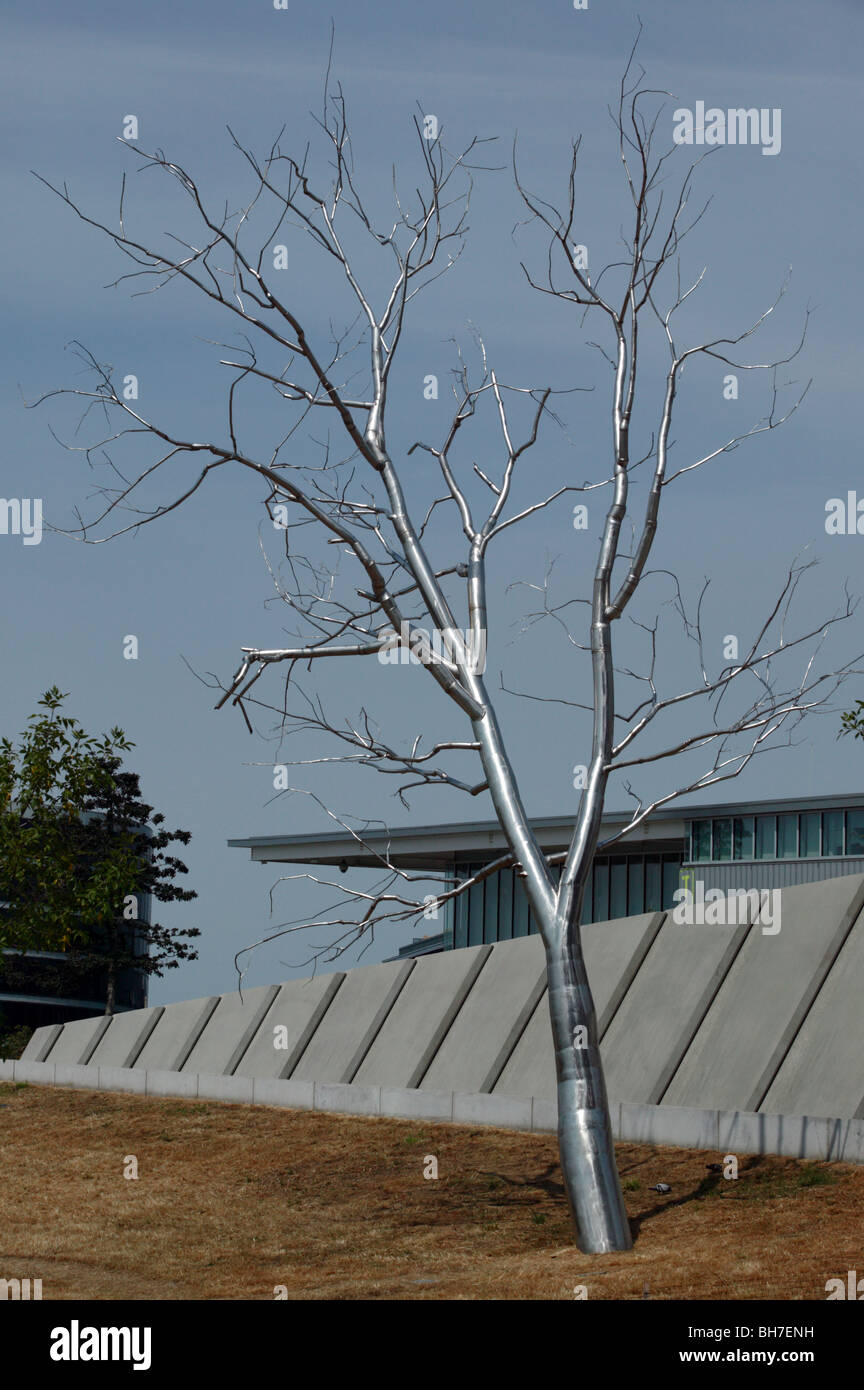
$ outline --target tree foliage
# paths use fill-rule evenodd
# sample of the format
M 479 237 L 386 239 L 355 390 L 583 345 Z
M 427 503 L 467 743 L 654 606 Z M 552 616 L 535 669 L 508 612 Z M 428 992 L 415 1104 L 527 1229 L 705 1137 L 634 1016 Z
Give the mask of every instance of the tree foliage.
M 110 761 L 134 746 L 118 727 L 101 737 L 87 735 L 76 719 L 63 713 L 63 702 L 69 697 L 53 685 L 42 697 L 16 747 L 8 737 L 0 739 L 0 946 L 28 950 L 60 950 L 83 936 L 86 924 L 107 921 L 116 910 L 118 885 L 135 886 L 141 871 L 129 838 L 119 835 L 102 861 L 90 865 L 83 827 L 87 809 L 93 798 L 110 793 Z
M 71 984 L 95 973 L 104 974 L 107 1012 L 113 1012 L 119 972 L 130 969 L 156 975 L 198 955 L 188 941 L 201 934 L 198 928 L 178 929 L 148 921 L 147 901 L 192 901 L 198 894 L 175 881 L 188 867 L 169 850 L 173 843 L 189 844 L 190 832 L 166 829 L 163 815 L 141 799 L 139 775 L 122 769 L 121 752 L 133 747 L 119 728 L 101 739 L 87 737 L 76 720 L 60 713 L 64 696 L 54 686 L 39 703 L 46 713 L 34 715 L 17 751 L 6 738 L 0 746 L 0 775 L 4 798 L 0 834 L 0 896 L 7 901 L 0 915 L 0 944 L 19 952 L 5 957 L 4 972 L 7 987 L 22 989 L 35 985 L 66 994 Z M 25 954 L 33 950 L 64 951 L 64 960 L 51 962 Z
M 849 734 L 856 738 L 864 739 L 864 700 L 858 700 L 855 707 L 841 715 L 841 736 Z

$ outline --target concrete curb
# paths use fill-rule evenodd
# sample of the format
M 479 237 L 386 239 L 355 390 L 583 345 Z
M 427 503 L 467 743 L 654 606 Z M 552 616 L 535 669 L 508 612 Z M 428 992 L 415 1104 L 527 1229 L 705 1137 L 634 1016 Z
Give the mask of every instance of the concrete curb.
M 521 1098 L 485 1093 L 453 1093 L 351 1084 L 236 1077 L 212 1074 L 0 1060 L 0 1081 L 131 1093 L 162 1097 L 207 1099 L 221 1102 L 356 1115 L 381 1116 L 549 1133 L 557 1130 L 556 1104 L 537 1098 Z M 695 1148 L 717 1153 L 760 1154 L 864 1164 L 864 1119 L 783 1115 L 615 1102 L 609 1103 L 617 1141 Z

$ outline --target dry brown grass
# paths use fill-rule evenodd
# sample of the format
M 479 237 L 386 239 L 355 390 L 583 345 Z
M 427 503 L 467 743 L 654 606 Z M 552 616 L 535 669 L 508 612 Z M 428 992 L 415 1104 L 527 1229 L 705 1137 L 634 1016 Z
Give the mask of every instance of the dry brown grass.
M 825 1299 L 825 1280 L 860 1265 L 864 1168 L 742 1157 L 737 1183 L 707 1172 L 706 1164 L 723 1156 L 687 1150 L 620 1144 L 617 1155 L 637 1239 L 631 1255 L 584 1256 L 573 1246 L 559 1175 L 555 1137 L 398 1120 L 360 1118 L 29 1086 L 0 1085 L 1 1277 L 42 1278 L 44 1299 L 273 1299 L 276 1285 L 285 1285 L 290 1299 L 570 1299 L 585 1284 L 589 1299 Z M 138 1157 L 138 1181 L 123 1178 L 125 1156 Z M 438 1159 L 438 1180 L 423 1177 L 424 1157 Z M 648 1190 L 658 1180 L 672 1185 L 667 1197 Z

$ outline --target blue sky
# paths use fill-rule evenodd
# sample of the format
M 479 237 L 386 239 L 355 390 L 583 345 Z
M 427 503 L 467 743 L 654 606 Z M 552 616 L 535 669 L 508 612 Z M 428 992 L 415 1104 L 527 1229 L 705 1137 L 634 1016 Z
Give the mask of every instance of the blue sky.
M 187 166 L 212 200 L 236 202 L 250 185 L 224 126 L 261 152 L 285 124 L 284 148 L 299 152 L 314 137 L 332 16 L 336 30 L 334 73 L 346 89 L 361 187 L 384 217 L 395 163 L 408 189 L 418 174 L 412 115 L 435 112 L 453 149 L 475 135 L 497 138 L 473 194 L 468 247 L 454 271 L 418 302 L 396 378 L 388 441 L 403 464 L 416 438 L 436 442 L 446 422 L 446 400 L 423 401 L 424 375 L 448 376 L 455 337 L 468 351 L 477 325 L 501 374 L 513 382 L 595 388 L 566 400 L 568 433 L 543 433 L 520 483 L 527 501 L 550 479 L 599 477 L 608 460 L 607 374 L 576 314 L 528 289 L 518 261 L 542 265 L 542 244 L 524 227 L 507 166 L 515 134 L 526 184 L 555 201 L 564 198 L 570 140 L 583 133 L 578 203 L 593 266 L 613 257 L 626 197 L 606 104 L 613 100 L 639 12 L 645 26 L 639 53 L 651 85 L 673 92 L 675 105 L 782 109 L 782 152 L 771 158 L 752 147 L 721 148 L 699 169 L 697 190 L 714 201 L 686 249 L 685 268 L 708 277 L 683 326 L 687 337 L 739 331 L 769 304 L 791 265 L 793 279 L 757 350 L 774 357 L 796 340 L 806 306 L 815 310 L 794 378 L 814 382 L 803 408 L 783 430 L 758 439 L 668 489 L 657 563 L 676 569 L 688 591 L 711 576 L 707 617 L 714 659 L 725 633 L 749 634 L 797 554 L 820 560 L 800 596 L 799 628 L 823 621 L 860 582 L 862 537 L 825 535 L 825 501 L 860 487 L 858 416 L 861 281 L 858 201 L 861 11 L 854 3 L 750 0 L 566 4 L 488 3 L 274 8 L 268 0 L 117 7 L 49 3 L 7 13 L 3 23 L 2 219 L 6 269 L 3 496 L 43 498 L 47 520 L 67 527 L 99 478 L 54 441 L 49 426 L 70 440 L 76 417 L 56 403 L 28 412 L 22 403 L 55 386 L 81 384 L 71 339 L 141 382 L 141 408 L 191 434 L 222 429 L 225 381 L 207 338 L 234 331 L 182 286 L 141 298 L 104 286 L 126 267 L 110 243 L 82 224 L 30 174 L 67 185 L 85 210 L 114 218 L 122 171 L 129 173 L 127 216 L 157 235 L 189 224 L 181 198 L 117 142 L 126 113 L 139 116 L 140 142 Z M 144 796 L 194 835 L 187 857 L 198 902 L 163 913 L 165 921 L 202 927 L 199 960 L 152 984 L 154 1003 L 233 988 L 233 953 L 313 901 L 306 888 L 279 889 L 272 918 L 268 891 L 276 875 L 226 847 L 228 837 L 327 830 L 328 821 L 309 796 L 273 798 L 274 743 L 250 737 L 236 711 L 213 712 L 214 696 L 188 670 L 230 676 L 242 644 L 278 645 L 285 629 L 258 546 L 273 539 L 254 481 L 225 475 L 157 525 L 93 548 L 48 532 L 38 547 L 1 535 L 3 732 L 16 733 L 52 682 L 71 692 L 70 709 L 93 732 L 120 723 L 133 740 Z M 586 593 L 593 534 L 575 535 L 567 504 L 530 522 L 494 564 L 488 680 L 580 699 L 587 673 L 549 629 L 518 633 L 528 593 L 513 582 L 539 583 L 554 557 L 558 599 Z M 530 812 L 563 815 L 576 804 L 569 772 L 585 745 L 586 725 L 563 708 L 501 698 L 499 705 Z M 861 782 L 858 748 L 836 741 L 837 715 L 812 720 L 799 747 L 765 757 L 720 795 L 771 796 L 855 791 Z M 352 714 L 363 701 L 398 738 L 453 728 L 452 717 L 423 671 L 343 669 L 322 679 L 334 712 Z M 490 816 L 488 800 L 418 792 L 408 813 L 374 774 L 304 768 L 295 778 L 342 813 L 416 824 Z M 687 379 L 675 433 L 683 463 L 764 414 L 765 384 L 747 376 L 737 403 L 723 402 L 718 367 Z M 345 292 L 311 254 L 290 277 L 290 294 L 317 334 L 346 315 Z M 295 939 L 256 952 L 246 980 L 258 984 L 301 972 L 306 949 Z M 864 648 L 859 614 L 825 650 L 829 666 Z M 640 428 L 651 432 L 661 358 L 647 355 Z M 693 678 L 692 654 L 677 640 L 668 647 L 668 683 Z M 281 424 L 270 403 L 247 423 L 262 445 Z M 382 959 L 413 933 L 403 930 L 377 940 L 364 959 Z M 670 767 L 649 774 L 639 788 L 653 796 L 675 777 Z M 124 635 L 139 636 L 139 660 L 123 660 Z M 440 532 L 445 553 L 457 559 L 458 537 Z M 847 704 L 863 693 L 861 679 L 849 682 Z M 624 806 L 621 785 L 612 786 L 609 805 Z M 493 447 L 483 424 L 475 447 Z M 428 478 L 410 475 L 420 497 Z

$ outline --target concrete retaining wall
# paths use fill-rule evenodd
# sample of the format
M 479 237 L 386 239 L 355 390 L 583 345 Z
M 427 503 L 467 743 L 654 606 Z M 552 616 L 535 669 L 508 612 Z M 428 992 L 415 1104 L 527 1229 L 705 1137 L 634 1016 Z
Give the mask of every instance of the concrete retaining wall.
M 343 971 L 326 975 L 286 982 L 281 986 L 261 1025 L 234 1069 L 234 1074 L 256 1078 L 284 1079 L 289 1077 L 321 1022 L 346 977 Z
M 278 986 L 267 986 L 221 996 L 183 1064 L 183 1070 L 229 1075 L 233 1072 L 254 1037 L 261 1027 L 267 1013 L 279 992 Z
M 98 1016 L 69 1022 L 65 1025 L 57 1036 L 50 1053 L 51 1060 L 56 1063 L 85 1064 L 89 1061 L 100 1039 L 110 1024 L 110 1017 Z
M 108 1027 L 100 1038 L 89 1060 L 91 1065 L 110 1066 L 126 1069 L 134 1066 L 144 1047 L 164 1011 L 162 1006 L 126 1012 L 113 1016 Z
M 171 1073 L 207 1077 L 218 1098 L 249 1099 L 259 1083 L 350 1088 L 351 1106 L 368 1094 L 428 1092 L 440 1109 L 443 1097 L 486 1095 L 484 1103 L 464 1102 L 477 1113 L 524 1118 L 526 1105 L 555 1125 L 556 1085 L 542 941 L 535 936 L 410 960 L 386 963 L 215 997 L 35 1030 L 21 1062 L 115 1075 L 147 1072 L 171 1095 Z M 670 1114 L 666 1134 L 676 1132 L 672 1112 L 761 1117 L 766 1144 L 786 1145 L 789 1131 L 774 1124 L 783 1115 L 836 1115 L 864 1121 L 864 1020 L 859 984 L 864 968 L 864 876 L 856 874 L 782 890 L 780 931 L 765 933 L 762 919 L 740 925 L 680 925 L 663 912 L 584 927 L 583 950 L 595 1000 L 608 1093 L 633 1116 L 650 1114 L 658 1103 Z M 751 1120 L 729 1121 L 731 1125 L 752 1131 Z M 341 1091 L 321 1090 L 321 1104 Z
M 181 1070 L 210 1017 L 219 1004 L 219 995 L 208 998 L 186 1001 L 166 1007 L 163 1011 L 149 1035 L 136 1061 L 136 1065 L 143 1069 Z M 46 1060 L 54 1060 L 54 1047 Z
M 338 1083 L 351 1082 L 416 964 L 412 959 L 404 962 L 391 962 L 358 968 L 348 972 L 319 1026 L 312 1035 L 291 1074 L 291 1079 Z
M 430 1090 L 258 1078 L 242 1078 L 211 1074 L 26 1062 L 0 1060 L 0 1081 L 122 1092 L 163 1097 L 192 1098 L 293 1109 L 308 1109 L 342 1114 L 399 1117 L 540 1132 L 555 1131 L 554 1106 L 536 1098 L 520 1099 L 483 1093 L 435 1092 Z M 614 1137 L 618 1141 L 703 1149 L 713 1154 L 773 1154 L 804 1159 L 864 1164 L 864 1119 L 790 1116 L 610 1102 Z
M 404 985 L 353 1079 L 356 1084 L 375 1084 L 389 1087 L 416 1088 L 439 1049 L 492 950 L 489 945 L 441 953 L 419 961 Z
M 864 1117 L 864 1058 L 862 1054 L 861 1019 L 864 1008 L 861 995 L 861 984 L 864 979 L 864 917 L 862 913 L 846 939 L 765 1096 L 762 1109 L 782 1112 L 791 1103 L 824 1106 L 833 1112 Z
M 492 948 L 464 1002 L 419 1084 L 424 1090 L 484 1092 L 492 1089 L 545 989 L 545 961 L 540 937 L 524 937 Z
M 629 993 L 647 953 L 664 922 L 665 913 L 650 913 L 616 921 L 586 924 L 582 932 L 583 954 L 592 989 L 600 1039 L 604 1038 L 624 999 Z M 547 993 L 545 989 L 522 1035 L 515 1046 L 494 1087 L 495 1093 L 518 1096 L 531 1095 L 551 1102 L 556 1100 L 556 1072 Z M 542 944 L 538 938 L 527 938 L 539 947 L 539 960 L 543 960 Z
M 748 933 L 668 1087 L 658 1099 L 669 1105 L 691 1106 L 699 1102 L 714 1107 L 759 1110 L 864 903 L 864 875 L 851 875 L 781 891 L 781 930 L 776 934 L 764 934 L 758 922 Z M 857 1009 L 857 1028 L 864 1028 L 864 1011 Z M 710 933 L 713 927 L 693 927 L 680 930 Z M 857 981 L 846 981 L 849 992 L 857 992 Z
M 690 926 L 677 924 L 669 913 L 653 941 L 642 966 L 605 1037 L 602 1051 L 608 1089 L 628 1101 L 657 1104 L 684 1056 L 748 932 L 748 926 Z

